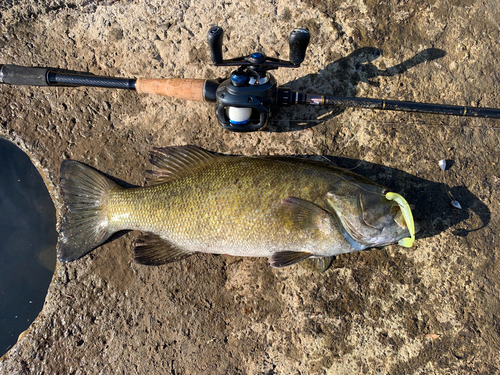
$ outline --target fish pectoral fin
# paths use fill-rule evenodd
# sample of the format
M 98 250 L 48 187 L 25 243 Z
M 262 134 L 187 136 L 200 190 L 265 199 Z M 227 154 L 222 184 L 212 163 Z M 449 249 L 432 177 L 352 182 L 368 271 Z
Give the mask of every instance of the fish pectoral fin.
M 289 266 L 311 257 L 314 254 L 307 252 L 299 252 L 287 251 L 278 252 L 273 254 L 269 260 L 270 265 L 275 268 L 279 268 Z
M 324 223 L 330 223 L 331 218 L 331 214 L 319 206 L 309 201 L 293 197 L 288 197 L 281 202 L 280 203 L 280 207 L 279 214 L 287 230 L 325 230 Z
M 163 238 L 153 233 L 145 233 L 136 240 L 134 250 L 134 259 L 137 263 L 145 265 L 160 265 L 176 261 L 181 260 L 195 253 L 194 252 L 190 252 L 183 249 Z
M 304 260 L 301 264 L 303 267 L 309 269 L 314 270 L 319 272 L 323 272 L 327 270 L 330 266 L 333 259 L 333 256 L 327 256 L 329 257 L 309 258 Z

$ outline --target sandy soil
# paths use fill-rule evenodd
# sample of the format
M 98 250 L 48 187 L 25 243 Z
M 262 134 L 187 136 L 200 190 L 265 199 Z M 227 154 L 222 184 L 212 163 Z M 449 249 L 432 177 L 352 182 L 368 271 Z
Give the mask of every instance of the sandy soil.
M 0 133 L 25 149 L 44 177 L 58 208 L 60 204 L 58 186 L 60 162 L 66 158 L 78 159 L 132 184 L 142 184 L 151 147 L 192 144 L 223 153 L 255 155 L 325 155 L 338 165 L 348 167 L 398 191 L 415 205 L 415 217 L 423 227 L 413 248 L 392 247 L 336 257 L 330 270 L 321 275 L 297 266 L 280 270 L 271 269 L 265 260 L 202 255 L 157 268 L 133 264 L 131 244 L 137 233 L 130 233 L 73 263 L 58 265 L 42 312 L 15 347 L 0 362 L 1 374 L 106 374 L 110 373 L 207 374 L 490 374 L 500 372 L 500 322 L 498 237 L 499 145 L 498 121 L 375 111 L 290 108 L 279 111 L 267 131 L 245 134 L 228 133 L 218 126 L 211 105 L 106 89 L 10 87 L 0 85 Z M 336 95 L 351 95 L 469 105 L 500 106 L 497 69 L 500 52 L 500 8 L 494 0 L 360 1 L 245 1 L 241 2 L 128 0 L 66 0 L 58 1 L 8 0 L 0 4 L 0 63 L 57 67 L 103 75 L 157 77 L 213 78 L 226 76 L 231 70 L 211 66 L 206 36 L 209 27 L 217 23 L 225 29 L 225 57 L 236 57 L 261 49 L 270 56 L 288 57 L 288 33 L 297 26 L 307 26 L 313 37 L 302 67 L 274 72 L 279 83 L 299 90 Z M 438 162 L 441 158 L 449 161 L 444 183 Z M 451 207 L 449 193 L 462 204 L 462 211 Z

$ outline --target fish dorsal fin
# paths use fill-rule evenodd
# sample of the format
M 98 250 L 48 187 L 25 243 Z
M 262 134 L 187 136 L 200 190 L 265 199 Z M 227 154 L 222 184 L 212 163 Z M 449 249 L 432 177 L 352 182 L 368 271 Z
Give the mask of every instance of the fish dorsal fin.
M 293 197 L 288 197 L 280 203 L 280 209 L 279 213 L 287 230 L 317 230 L 328 231 L 331 227 L 331 222 L 332 218 L 331 214 L 319 206 L 309 201 Z
M 138 263 L 145 265 L 160 265 L 184 259 L 194 253 L 185 250 L 155 234 L 151 233 L 144 233 L 135 241 L 134 256 L 134 260 Z
M 162 148 L 154 148 L 150 153 L 150 157 L 149 161 L 154 168 L 153 170 L 147 170 L 147 181 L 149 185 L 155 185 L 159 184 L 190 171 L 194 168 L 213 162 L 216 159 L 221 157 L 199 147 L 190 145 L 184 146 L 177 146 Z

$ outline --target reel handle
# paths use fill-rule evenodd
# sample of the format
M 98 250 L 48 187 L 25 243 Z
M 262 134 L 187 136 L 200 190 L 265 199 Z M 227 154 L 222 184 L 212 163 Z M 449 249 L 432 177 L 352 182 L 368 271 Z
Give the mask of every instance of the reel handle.
M 208 37 L 207 35 L 208 42 L 210 49 L 211 59 L 214 64 L 219 64 L 223 62 L 223 55 L 222 50 L 223 36 L 224 32 L 222 28 L 218 26 L 213 26 L 208 32 Z
M 305 28 L 297 28 L 292 31 L 289 37 L 289 44 L 290 54 L 289 58 L 290 62 L 296 65 L 300 65 L 304 61 L 306 52 L 310 39 L 310 35 L 309 31 Z

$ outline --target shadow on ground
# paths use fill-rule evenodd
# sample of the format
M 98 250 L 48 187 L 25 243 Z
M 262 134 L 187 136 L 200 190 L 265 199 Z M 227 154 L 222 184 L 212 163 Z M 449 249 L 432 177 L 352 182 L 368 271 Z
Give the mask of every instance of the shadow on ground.
M 421 238 L 432 237 L 468 219 L 471 214 L 476 214 L 481 219 L 481 225 L 476 228 L 454 230 L 454 235 L 465 237 L 471 232 L 486 227 L 491 219 L 491 213 L 487 206 L 464 186 L 458 186 L 450 188 L 445 184 L 426 180 L 397 169 L 391 168 L 381 165 L 349 158 L 335 157 L 327 157 L 331 162 L 339 167 L 346 168 L 388 187 L 404 196 L 407 201 L 415 206 L 413 213 L 415 221 L 419 223 L 420 230 L 416 237 Z M 460 202 L 462 209 L 452 207 L 450 195 Z
M 423 50 L 410 59 L 382 71 L 372 63 L 382 55 L 382 51 L 374 47 L 363 47 L 353 52 L 347 56 L 329 64 L 317 74 L 310 74 L 293 81 L 287 82 L 281 86 L 289 87 L 294 91 L 340 97 L 355 97 L 358 84 L 362 82 L 379 88 L 379 84 L 375 79 L 379 77 L 390 77 L 405 73 L 408 70 L 422 63 L 441 58 L 447 54 L 444 50 L 432 48 Z M 270 121 L 265 131 L 272 132 L 287 132 L 307 129 L 318 125 L 342 113 L 344 108 L 336 107 L 301 106 L 299 111 L 296 105 L 288 108 L 281 108 L 277 114 Z M 398 99 L 396 98 L 381 98 L 385 99 Z

